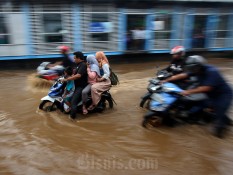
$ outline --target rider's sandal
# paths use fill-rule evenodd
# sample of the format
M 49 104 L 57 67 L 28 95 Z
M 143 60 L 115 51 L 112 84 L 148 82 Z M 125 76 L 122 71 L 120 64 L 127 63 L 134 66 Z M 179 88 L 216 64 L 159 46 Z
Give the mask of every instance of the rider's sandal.
M 86 115 L 88 112 L 86 108 L 84 106 L 82 110 L 84 115 Z
M 87 109 L 83 109 L 83 113 L 84 115 L 88 114 L 88 113 Z
M 96 106 L 94 105 L 90 105 L 92 106 L 89 106 L 87 110 L 89 111 L 93 110 Z

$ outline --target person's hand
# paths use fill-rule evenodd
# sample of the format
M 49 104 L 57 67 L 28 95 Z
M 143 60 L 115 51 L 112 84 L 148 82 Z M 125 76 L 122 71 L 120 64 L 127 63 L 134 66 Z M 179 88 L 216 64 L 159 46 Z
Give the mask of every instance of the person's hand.
M 180 94 L 184 96 L 187 96 L 191 94 L 188 90 L 185 90 L 180 93 Z
M 49 64 L 45 67 L 47 68 L 50 69 L 55 66 L 54 65 L 54 64 Z
M 101 82 L 102 80 L 102 78 L 97 78 L 97 82 Z
M 67 80 L 67 79 L 64 78 L 64 79 L 59 80 L 63 83 L 68 81 Z
M 162 80 L 158 83 L 162 84 L 168 82 L 166 80 Z

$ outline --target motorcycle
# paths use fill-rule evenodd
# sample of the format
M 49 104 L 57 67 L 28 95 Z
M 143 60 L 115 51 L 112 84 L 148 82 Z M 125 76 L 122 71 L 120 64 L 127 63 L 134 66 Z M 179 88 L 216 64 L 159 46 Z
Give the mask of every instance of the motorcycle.
M 54 111 L 58 109 L 66 114 L 69 114 L 70 110 L 70 108 L 66 104 L 63 99 L 62 96 L 66 83 L 63 83 L 61 80 L 64 78 L 62 77 L 55 81 L 55 82 L 51 88 L 50 88 L 49 92 L 45 97 L 41 98 L 41 102 L 39 106 L 39 109 L 48 112 Z M 104 111 L 107 107 L 108 106 L 109 108 L 113 108 L 113 105 L 116 104 L 109 91 L 106 91 L 102 93 L 100 102 L 99 102 L 97 106 L 93 111 L 94 112 L 100 112 Z M 89 94 L 86 105 L 88 108 L 92 103 L 92 99 L 90 94 Z M 81 112 L 82 110 L 82 105 L 83 105 L 82 101 L 80 101 L 77 106 L 78 112 Z
M 206 112 L 202 103 L 205 100 L 207 100 L 207 96 L 203 93 L 194 94 L 187 96 L 183 96 L 179 93 L 184 90 L 179 87 L 173 83 L 165 83 L 163 84 L 155 83 L 147 88 L 151 93 L 150 101 L 148 105 L 149 112 L 147 112 L 143 119 L 142 126 L 148 128 L 149 126 L 156 127 L 160 126 L 162 124 L 166 124 L 170 126 L 174 126 L 174 124 L 179 123 L 191 123 L 201 121 L 198 119 L 203 119 L 207 122 L 212 121 L 213 114 Z
M 155 88 L 159 87 L 154 85 L 159 85 L 159 82 L 162 80 L 164 80 L 174 75 L 173 73 L 168 71 L 164 69 L 161 70 L 158 70 L 156 74 L 156 77 L 150 79 L 149 82 L 147 89 L 147 91 L 144 96 L 141 97 L 141 101 L 139 106 L 143 108 L 145 103 L 147 104 L 146 106 L 148 107 L 149 102 L 153 93 L 154 92 L 150 90 L 152 87 Z M 198 84 L 199 83 L 197 77 L 193 76 L 188 79 L 190 80 L 182 81 L 178 81 L 173 83 L 175 84 L 182 89 L 190 89 L 196 87 Z
M 42 62 L 37 68 L 37 73 L 41 79 L 42 78 L 48 80 L 55 80 L 57 79 L 62 75 L 65 68 L 63 66 L 59 65 L 57 65 L 51 68 L 49 68 L 50 62 Z
M 155 85 L 159 84 L 160 81 L 165 79 L 168 78 L 173 75 L 173 74 L 165 70 L 159 70 L 158 72 L 157 70 L 156 77 L 153 78 L 149 80 L 149 83 L 147 88 L 148 92 L 143 96 L 141 101 L 140 103 L 140 107 L 144 108 L 143 107 L 144 105 L 147 101 L 147 106 L 148 108 L 148 103 L 151 99 L 151 96 L 153 92 L 151 91 L 150 90 L 151 87 L 157 88 L 153 86 L 155 86 Z
M 161 84 L 160 81 L 167 78 L 171 75 L 163 71 L 157 72 L 157 77 L 150 79 L 147 89 L 148 92 L 143 96 L 140 103 L 140 107 L 146 107 L 149 111 L 144 115 L 143 119 L 142 126 L 148 128 L 149 126 L 156 127 L 160 126 L 162 124 L 166 124 L 172 127 L 176 123 L 187 123 L 200 121 L 201 118 L 205 120 L 205 122 L 209 122 L 213 120 L 213 114 L 205 109 L 204 101 L 207 100 L 207 95 L 203 93 L 188 95 L 190 96 L 183 96 L 179 94 L 184 90 L 179 85 L 179 83 L 165 83 Z M 187 83 L 184 89 L 190 89 L 195 87 L 199 84 L 196 77 L 192 77 Z

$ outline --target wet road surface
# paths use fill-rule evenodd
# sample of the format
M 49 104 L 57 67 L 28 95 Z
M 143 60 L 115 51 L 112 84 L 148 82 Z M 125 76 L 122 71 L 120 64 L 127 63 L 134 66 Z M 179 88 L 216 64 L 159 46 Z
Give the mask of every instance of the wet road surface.
M 37 175 L 54 174 L 58 175 L 85 174 L 113 175 L 120 174 L 125 174 L 132 175 L 143 174 L 178 175 L 183 174 L 204 175 L 208 174 L 215 175 L 233 175 L 233 135 L 232 128 L 225 139 L 219 139 L 211 135 L 212 126 L 184 125 L 172 128 L 164 126 L 154 129 L 149 130 L 141 127 L 142 118 L 147 110 L 139 108 L 140 97 L 146 92 L 147 82 L 154 75 L 156 65 L 165 66 L 167 62 L 158 61 L 112 64 L 113 68 L 120 78 L 120 85 L 111 89 L 111 93 L 117 104 L 113 110 L 109 109 L 101 113 L 96 113 L 90 114 L 86 117 L 79 115 L 80 119 L 73 121 L 69 120 L 67 116 L 58 111 L 48 113 L 38 110 L 38 106 L 41 98 L 47 94 L 48 88 L 40 89 L 32 86 L 33 82 L 28 78 L 35 70 L 0 71 L 0 82 L 1 86 L 0 99 L 0 174 L 7 175 Z M 213 59 L 208 62 L 218 66 L 227 80 L 233 84 L 233 60 L 227 59 Z M 230 111 L 231 118 L 233 118 L 233 108 Z

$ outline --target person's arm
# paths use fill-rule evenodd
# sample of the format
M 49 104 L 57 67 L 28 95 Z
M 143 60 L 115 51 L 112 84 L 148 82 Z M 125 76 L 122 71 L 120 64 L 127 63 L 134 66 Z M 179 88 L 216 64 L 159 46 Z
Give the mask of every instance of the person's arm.
M 180 94 L 185 96 L 197 93 L 204 93 L 208 92 L 212 90 L 212 87 L 210 86 L 199 86 L 199 87 L 192 89 L 182 91 Z
M 63 93 L 62 98 L 65 98 L 67 96 L 67 92 L 68 93 L 66 88 L 65 88 Z
M 59 62 L 56 62 L 52 64 L 47 65 L 47 69 L 48 67 L 49 69 L 54 67 L 58 65 L 61 65 L 62 63 L 62 61 L 57 61 Z
M 81 74 L 77 73 L 77 74 L 71 76 L 63 80 L 67 81 L 74 80 L 75 80 L 79 78 L 81 78 Z
M 101 78 L 97 79 L 99 81 L 103 81 L 109 78 L 110 74 L 109 64 L 108 66 L 108 64 L 104 64 L 102 68 L 103 68 L 104 74 Z
M 196 88 L 184 91 L 180 94 L 184 95 L 188 95 L 198 93 L 205 93 L 210 91 L 213 90 L 214 87 L 218 87 L 219 85 L 218 81 L 221 77 L 219 73 L 215 68 L 210 68 L 212 69 L 206 70 L 204 80 L 202 81 L 202 85 Z
M 72 81 L 70 80 L 75 80 L 81 77 L 81 74 L 77 74 L 79 73 L 76 74 L 71 76 L 67 78 L 60 80 L 63 82 Z
M 83 65 L 77 70 L 79 71 L 75 74 L 65 79 L 63 79 L 63 82 L 66 82 L 71 80 L 75 80 L 81 78 L 83 74 L 84 75 L 87 71 L 87 67 Z
M 58 65 L 62 65 L 62 61 L 57 61 L 59 62 L 55 62 L 54 65 L 54 66 Z
M 169 82 L 183 79 L 188 78 L 188 74 L 184 73 L 179 73 L 181 74 L 174 75 L 166 79 L 161 81 L 161 83 Z
M 95 79 L 97 74 L 96 72 L 90 70 L 90 68 L 87 68 L 87 72 L 90 79 Z

